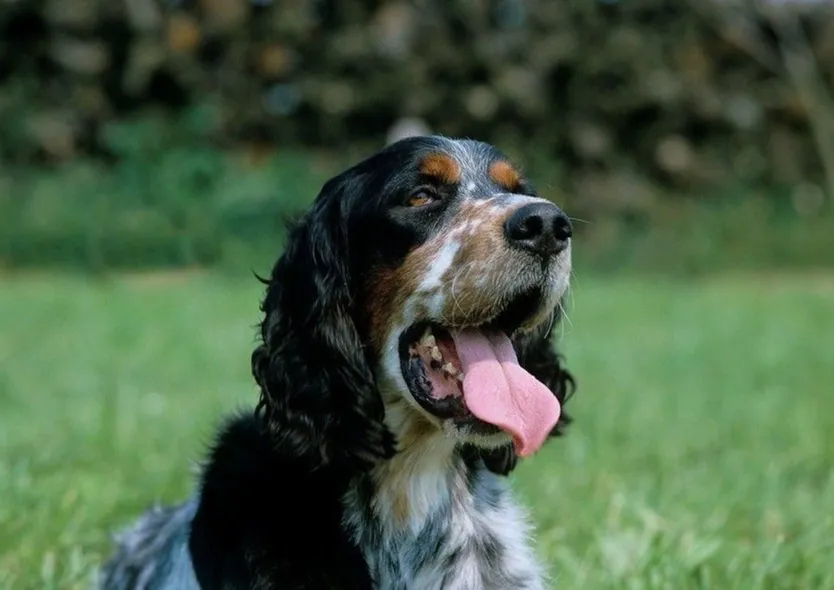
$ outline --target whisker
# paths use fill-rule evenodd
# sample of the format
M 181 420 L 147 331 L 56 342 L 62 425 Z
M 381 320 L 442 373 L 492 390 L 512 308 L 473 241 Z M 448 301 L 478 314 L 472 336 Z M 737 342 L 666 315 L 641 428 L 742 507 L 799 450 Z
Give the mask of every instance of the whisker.
M 476 261 L 470 260 L 457 269 L 452 279 L 451 291 L 451 295 L 453 303 L 453 307 L 455 311 L 461 311 L 466 318 L 467 322 L 469 319 L 469 315 L 460 304 L 459 299 L 456 293 L 456 286 L 457 280 L 470 271 L 470 270 L 474 265 Z
M 549 339 L 551 336 L 556 323 L 555 321 L 556 315 L 555 313 L 551 313 L 550 315 L 548 327 L 546 331 L 544 336 L 545 340 Z
M 563 338 L 572 332 L 573 327 L 573 323 L 561 299 L 558 304 L 561 314 L 564 319 L 565 324 L 567 329 L 559 331 L 557 343 L 561 343 Z
M 575 271 L 576 270 L 572 268 L 569 274 L 570 276 L 570 293 L 576 292 L 580 292 L 582 287 L 581 286 Z M 575 303 L 573 296 L 569 296 L 569 300 L 572 312 L 574 307 Z

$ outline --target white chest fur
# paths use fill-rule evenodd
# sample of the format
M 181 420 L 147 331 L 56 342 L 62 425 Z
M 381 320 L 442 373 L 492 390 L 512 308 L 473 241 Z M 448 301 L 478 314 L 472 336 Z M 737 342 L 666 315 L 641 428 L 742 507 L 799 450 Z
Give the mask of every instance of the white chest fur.
M 362 551 L 379 590 L 541 590 L 545 589 L 544 574 L 530 543 L 530 528 L 520 507 L 515 503 L 505 481 L 479 464 L 469 466 L 451 446 L 449 454 L 442 448 L 430 447 L 404 452 L 371 474 L 358 479 L 345 497 L 345 527 Z M 447 440 L 439 438 L 431 443 L 440 446 L 452 444 Z

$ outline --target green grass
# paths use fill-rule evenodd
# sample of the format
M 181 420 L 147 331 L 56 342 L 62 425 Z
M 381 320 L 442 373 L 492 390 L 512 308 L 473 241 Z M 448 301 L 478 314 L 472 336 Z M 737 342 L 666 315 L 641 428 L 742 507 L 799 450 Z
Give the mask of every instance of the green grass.
M 526 463 L 514 477 L 518 492 L 529 505 L 538 528 L 538 548 L 563 588 L 834 589 L 834 276 L 749 276 L 678 282 L 650 278 L 610 279 L 583 277 L 580 272 L 562 342 L 581 387 L 570 407 L 577 420 L 569 435 Z M 124 525 L 153 500 L 176 501 L 190 492 L 195 464 L 223 413 L 255 400 L 248 364 L 260 291 L 254 279 L 182 275 L 98 280 L 51 276 L 1 277 L 0 304 L 0 589 L 86 588 L 93 571 L 110 550 L 108 531 Z

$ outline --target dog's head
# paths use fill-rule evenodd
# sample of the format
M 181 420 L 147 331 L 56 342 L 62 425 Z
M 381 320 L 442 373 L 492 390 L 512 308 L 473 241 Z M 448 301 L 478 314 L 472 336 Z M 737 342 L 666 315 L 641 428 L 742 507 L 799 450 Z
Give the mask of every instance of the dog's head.
M 573 382 L 547 340 L 569 282 L 571 263 L 571 223 L 559 207 L 539 197 L 523 174 L 494 147 L 475 141 L 422 136 L 399 141 L 327 182 L 310 210 L 291 233 L 285 251 L 274 267 L 263 304 L 262 343 L 253 355 L 253 372 L 262 390 L 259 410 L 278 439 L 300 453 L 318 453 L 323 461 L 351 460 L 366 464 L 394 452 L 394 444 L 441 431 L 466 446 L 484 448 L 485 458 L 502 472 L 512 467 L 516 454 L 530 454 L 556 429 L 561 403 Z

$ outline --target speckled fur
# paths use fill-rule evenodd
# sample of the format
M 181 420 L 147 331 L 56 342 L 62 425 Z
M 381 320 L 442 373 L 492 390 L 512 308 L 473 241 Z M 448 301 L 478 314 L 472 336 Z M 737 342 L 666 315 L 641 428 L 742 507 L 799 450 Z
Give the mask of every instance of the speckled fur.
M 525 288 L 541 288 L 540 302 L 510 332 L 519 363 L 564 403 L 575 382 L 549 340 L 570 276 L 570 244 L 551 258 L 538 258 L 505 243 L 504 221 L 522 206 L 541 200 L 519 171 L 493 146 L 470 140 L 427 137 L 399 141 L 327 182 L 306 215 L 291 229 L 287 244 L 266 282 L 260 338 L 251 358 L 252 373 L 261 394 L 256 411 L 229 417 L 206 455 L 196 492 L 183 505 L 149 510 L 118 536 L 114 554 L 101 570 L 101 590 L 541 590 L 548 584 L 538 561 L 526 515 L 513 498 L 505 477 L 519 461 L 508 436 L 500 431 L 485 435 L 419 408 L 403 377 L 398 349 L 400 334 L 417 321 L 432 321 L 451 326 L 476 325 L 490 320 Z M 420 209 L 409 204 L 426 202 L 419 192 L 429 182 L 443 199 L 440 207 Z M 571 419 L 563 412 L 551 435 L 557 436 Z
M 199 502 L 196 497 L 184 503 L 170 508 L 154 507 L 139 518 L 134 525 L 115 536 L 117 551 L 101 571 L 99 587 L 110 590 L 199 590 L 194 573 L 188 547 L 188 536 L 190 532 L 190 524 Z
M 390 495 L 398 491 L 386 488 L 385 467 L 359 478 L 345 497 L 345 525 L 362 552 L 378 588 L 386 590 L 539 590 L 545 588 L 544 575 L 531 544 L 525 515 L 513 498 L 506 482 L 487 469 L 478 457 L 465 457 L 461 451 L 443 440 L 427 440 L 422 443 L 431 449 L 414 449 L 405 452 L 423 456 L 400 459 L 417 463 L 413 468 L 412 511 L 404 521 L 394 512 Z

